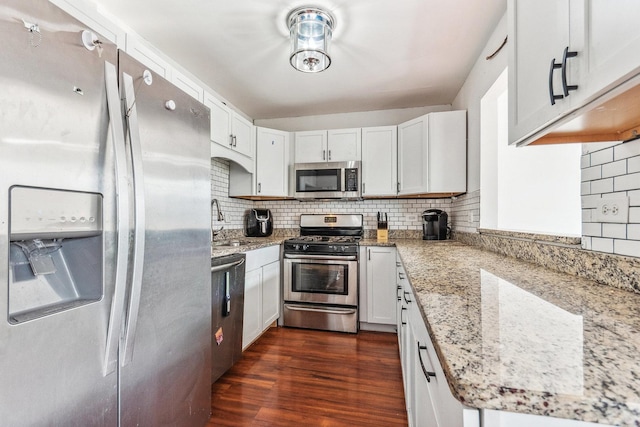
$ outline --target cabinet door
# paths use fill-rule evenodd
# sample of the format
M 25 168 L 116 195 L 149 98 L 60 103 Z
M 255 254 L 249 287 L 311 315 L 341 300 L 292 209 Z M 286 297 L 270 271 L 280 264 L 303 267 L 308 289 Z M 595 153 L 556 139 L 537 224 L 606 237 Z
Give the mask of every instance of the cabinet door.
M 126 50 L 126 31 L 96 10 L 95 4 L 92 8 L 92 3 L 74 0 L 49 0 L 54 4 L 104 37 L 109 41 L 117 45 L 119 49 Z
M 397 193 L 397 126 L 384 127 L 362 128 L 362 192 L 364 197 L 371 196 L 395 196 Z
M 210 95 L 205 95 L 205 105 L 210 108 L 211 121 L 210 122 L 210 139 L 214 142 L 226 148 L 232 148 L 233 143 L 230 126 L 231 116 L 232 112 L 225 104 L 216 98 Z
M 403 326 L 405 330 L 404 334 L 402 360 L 401 361 L 403 369 L 405 392 L 405 397 L 408 419 L 410 425 L 415 426 L 415 420 L 414 407 L 415 403 L 414 396 L 415 376 L 416 372 L 414 370 L 415 344 L 413 337 L 413 333 L 409 315 L 411 308 L 410 303 L 403 305 L 407 308 L 406 313 L 407 315 L 406 322 Z
M 427 173 L 428 193 L 460 193 L 466 191 L 466 111 L 451 111 L 428 114 L 429 126 L 428 147 L 429 163 Z
M 362 157 L 361 154 L 361 128 L 354 128 L 350 129 L 328 130 L 327 153 L 327 160 L 332 162 L 345 161 L 360 161 Z
M 549 86 L 549 78 L 551 70 L 551 61 L 561 64 L 564 47 L 570 47 L 570 0 L 539 1 L 535 0 L 508 0 L 509 32 L 509 142 L 513 144 L 561 115 L 570 109 L 571 96 L 555 101 L 555 105 L 551 105 Z M 552 72 L 554 94 L 560 95 L 562 91 L 561 70 L 557 69 Z M 576 62 L 568 61 L 568 77 L 570 81 L 576 81 Z
M 262 268 L 245 272 L 244 318 L 243 316 L 243 342 L 242 346 L 244 351 L 262 332 L 262 297 L 261 292 L 262 272 Z
M 396 269 L 395 265 L 396 255 L 395 247 L 384 247 L 372 246 L 367 249 L 367 282 L 368 286 L 367 293 L 367 320 L 369 323 L 388 324 L 395 325 L 397 321 L 396 310 Z
M 411 321 L 411 329 L 414 354 L 413 363 L 414 380 L 413 387 L 413 411 L 414 421 L 413 425 L 417 426 L 442 427 L 450 427 L 441 423 L 437 414 L 435 395 L 437 391 L 434 386 L 434 377 L 429 376 L 434 370 L 430 363 L 426 350 L 426 339 L 429 339 L 423 323 L 419 322 Z
M 296 132 L 294 145 L 295 153 L 295 163 L 322 162 L 327 161 L 327 131 L 306 131 L 304 132 Z
M 279 318 L 280 312 L 280 262 L 278 261 L 267 265 L 262 268 L 263 275 L 262 276 L 262 331 L 266 330 L 273 322 Z
M 585 97 L 591 98 L 604 90 L 612 88 L 624 81 L 640 73 L 640 41 L 640 28 L 637 21 L 640 16 L 640 2 L 636 0 L 585 0 L 577 3 L 573 10 L 584 13 L 584 35 L 586 53 L 579 64 L 583 68 L 577 94 L 583 92 Z M 579 9 L 584 5 L 584 10 Z
M 286 197 L 288 194 L 288 178 L 289 152 L 288 133 L 280 131 L 261 128 L 257 128 L 256 147 L 256 195 L 261 196 L 279 196 Z
M 129 33 L 126 36 L 126 53 L 143 64 L 148 67 L 153 71 L 167 80 L 171 81 L 171 75 L 172 69 L 171 67 L 163 55 L 147 42 L 135 35 Z
M 399 183 L 398 194 L 402 195 L 407 194 L 417 194 L 426 192 L 427 186 L 428 148 L 428 122 L 426 116 L 424 116 L 402 124 L 398 126 L 398 173 Z
M 231 128 L 233 136 L 233 149 L 242 154 L 251 158 L 253 154 L 253 146 L 255 142 L 253 128 L 253 124 L 238 114 L 233 112 L 231 116 L 232 123 Z
M 204 90 L 202 86 L 201 86 L 191 79 L 177 70 L 174 69 L 172 75 L 172 83 L 186 93 L 192 97 L 202 102 L 204 101 Z

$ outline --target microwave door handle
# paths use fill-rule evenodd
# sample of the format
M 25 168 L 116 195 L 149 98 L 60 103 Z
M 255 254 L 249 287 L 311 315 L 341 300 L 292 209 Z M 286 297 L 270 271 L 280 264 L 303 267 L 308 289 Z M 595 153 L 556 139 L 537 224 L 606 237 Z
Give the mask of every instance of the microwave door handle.
M 126 163 L 124 128 L 120 98 L 118 91 L 118 78 L 116 68 L 113 64 L 105 61 L 105 80 L 108 114 L 115 161 L 115 187 L 117 216 L 116 220 L 117 226 L 117 249 L 115 263 L 115 284 L 108 323 L 103 370 L 103 375 L 105 376 L 115 371 L 117 365 L 118 349 L 121 327 L 123 321 L 127 283 L 127 277 L 129 245 L 129 216 L 128 175 Z

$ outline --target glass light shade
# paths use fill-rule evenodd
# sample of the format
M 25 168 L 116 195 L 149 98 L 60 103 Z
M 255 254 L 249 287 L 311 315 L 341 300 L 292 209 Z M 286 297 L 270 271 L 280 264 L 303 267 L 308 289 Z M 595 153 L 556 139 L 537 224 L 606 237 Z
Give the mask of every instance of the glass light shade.
M 331 59 L 329 55 L 329 48 L 335 21 L 332 15 L 320 9 L 312 7 L 304 7 L 293 10 L 288 16 L 287 21 L 290 32 L 291 46 L 290 64 L 299 71 L 313 73 L 323 71 L 329 67 L 331 63 Z

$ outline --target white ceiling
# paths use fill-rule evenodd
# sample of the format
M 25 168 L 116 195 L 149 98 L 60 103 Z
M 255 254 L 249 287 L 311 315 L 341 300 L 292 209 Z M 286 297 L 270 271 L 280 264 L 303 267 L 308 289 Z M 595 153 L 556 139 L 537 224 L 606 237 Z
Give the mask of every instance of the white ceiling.
M 97 0 L 100 5 L 252 118 L 262 119 L 451 104 L 494 28 L 506 10 L 506 0 L 313 0 L 309 2 L 297 0 Z M 289 63 L 289 42 L 285 19 L 289 11 L 297 6 L 320 6 L 332 12 L 337 22 L 331 49 L 332 65 L 323 73 L 307 74 L 294 70 Z

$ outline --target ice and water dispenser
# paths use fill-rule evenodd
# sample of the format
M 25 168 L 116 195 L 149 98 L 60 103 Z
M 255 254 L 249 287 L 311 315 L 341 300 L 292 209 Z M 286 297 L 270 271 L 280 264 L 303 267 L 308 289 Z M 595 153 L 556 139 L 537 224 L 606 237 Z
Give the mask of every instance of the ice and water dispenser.
M 69 309 L 101 299 L 103 295 L 103 263 L 104 255 L 102 209 L 102 194 L 16 186 L 11 188 L 9 205 L 10 213 L 9 234 L 10 240 L 9 263 L 9 294 L 8 317 L 10 323 L 16 324 Z

